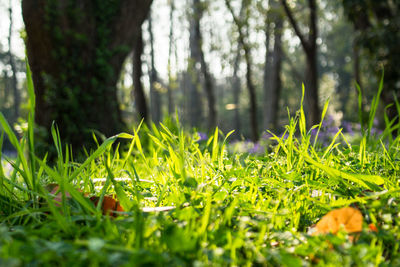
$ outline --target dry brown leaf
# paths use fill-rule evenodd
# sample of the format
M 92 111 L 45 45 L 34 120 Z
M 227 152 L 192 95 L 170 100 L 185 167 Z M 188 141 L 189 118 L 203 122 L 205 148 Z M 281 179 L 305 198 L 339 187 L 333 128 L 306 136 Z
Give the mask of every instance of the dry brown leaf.
M 335 234 L 342 228 L 348 233 L 353 233 L 362 231 L 363 218 L 361 212 L 357 209 L 350 207 L 343 207 L 345 208 L 336 209 L 329 212 L 324 216 L 322 218 L 316 225 L 316 230 L 313 234 L 324 234 L 331 233 Z

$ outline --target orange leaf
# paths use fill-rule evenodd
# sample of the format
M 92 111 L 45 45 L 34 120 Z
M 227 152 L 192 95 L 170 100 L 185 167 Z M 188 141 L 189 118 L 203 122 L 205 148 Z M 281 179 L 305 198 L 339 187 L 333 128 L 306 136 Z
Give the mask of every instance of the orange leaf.
M 361 232 L 362 228 L 363 218 L 361 212 L 357 209 L 350 207 L 345 207 L 340 209 L 336 209 L 329 212 L 316 224 L 316 229 L 315 234 L 324 234 L 331 233 L 335 234 L 342 228 L 349 233 Z
M 368 225 L 369 229 L 374 232 L 378 232 L 378 230 L 376 226 L 372 223 Z
M 113 212 L 115 211 L 122 212 L 124 211 L 119 202 L 120 201 L 115 200 L 112 196 L 104 196 L 102 206 L 102 210 L 104 215 L 110 214 L 114 216 L 117 216 L 117 214 Z M 99 197 L 95 196 L 93 196 L 89 199 L 95 204 L 93 205 L 97 205 L 98 201 L 99 201 Z

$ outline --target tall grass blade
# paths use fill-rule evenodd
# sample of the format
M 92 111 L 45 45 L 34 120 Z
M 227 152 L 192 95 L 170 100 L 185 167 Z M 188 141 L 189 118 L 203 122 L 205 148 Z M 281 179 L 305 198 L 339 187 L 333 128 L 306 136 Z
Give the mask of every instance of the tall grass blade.
M 105 152 L 107 148 L 115 142 L 117 138 L 131 139 L 132 135 L 126 133 L 122 133 L 108 138 L 103 142 L 101 146 L 96 149 L 84 162 L 81 166 L 72 173 L 67 181 L 71 181 L 75 179 L 83 170 L 85 168 L 95 159 L 97 158 Z
M 373 126 L 374 121 L 377 109 L 379 104 L 381 93 L 383 89 L 384 72 L 382 69 L 382 74 L 377 94 L 373 99 L 371 104 L 371 108 L 369 116 L 368 127 L 368 133 L 367 137 L 368 141 L 371 134 L 371 130 Z

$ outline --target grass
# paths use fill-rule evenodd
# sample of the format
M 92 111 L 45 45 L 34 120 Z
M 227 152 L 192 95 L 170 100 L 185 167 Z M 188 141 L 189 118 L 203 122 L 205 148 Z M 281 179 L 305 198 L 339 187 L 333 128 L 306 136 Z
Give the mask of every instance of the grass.
M 382 140 L 370 136 L 370 123 L 360 142 L 349 144 L 339 130 L 328 146 L 322 146 L 311 137 L 311 130 L 307 131 L 303 108 L 289 123 L 282 137 L 275 136 L 270 140 L 275 144 L 261 156 L 244 153 L 228 154 L 229 134 L 225 136 L 217 129 L 208 140 L 200 141 L 197 134 L 185 131 L 178 125 L 140 126 L 130 134 L 124 133 L 107 139 L 80 164 L 73 162 L 70 149 L 62 144 L 56 126 L 51 129 L 58 157 L 55 164 L 48 164 L 45 158 L 37 158 L 34 152 L 33 119 L 34 103 L 33 88 L 28 67 L 28 88 L 31 104 L 31 111 L 28 130 L 24 138 L 18 140 L 1 114 L 0 122 L 5 132 L 18 152 L 15 161 L 0 155 L 0 159 L 8 161 L 13 167 L 12 171 L 4 171 L 0 166 L 0 265 L 15 266 L 127 266 L 136 265 L 165 266 L 227 266 L 308 266 L 313 265 L 358 266 L 400 266 L 399 244 L 400 234 L 399 137 L 393 139 L 391 132 L 398 129 L 393 122 L 383 135 L 388 138 Z M 310 235 L 310 229 L 325 214 L 332 209 L 351 205 L 362 211 L 365 229 L 354 238 L 342 231 L 335 235 Z M 115 218 L 102 214 L 101 205 L 105 195 L 115 195 L 125 211 Z M 60 185 L 61 203 L 57 206 L 45 186 L 51 183 Z M 86 196 L 99 196 L 97 207 Z M 370 222 L 377 226 L 378 232 L 367 230 Z M 375 117 L 377 102 L 372 107 L 370 119 Z M 111 146 L 118 140 L 127 146 Z M 145 137 L 146 145 L 140 143 Z M 316 126 L 318 132 L 322 124 Z

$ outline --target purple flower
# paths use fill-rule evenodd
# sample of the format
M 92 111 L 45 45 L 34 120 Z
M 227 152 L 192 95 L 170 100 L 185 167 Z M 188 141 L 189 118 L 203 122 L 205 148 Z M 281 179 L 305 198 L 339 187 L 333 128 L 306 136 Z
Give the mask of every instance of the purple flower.
M 267 140 L 273 137 L 273 136 L 274 135 L 269 132 L 264 132 L 261 138 L 261 139 L 266 140 Z
M 377 128 L 373 127 L 371 129 L 371 135 L 373 135 L 377 136 L 382 134 L 383 132 L 383 131 Z
M 197 141 L 198 142 L 200 142 L 208 140 L 208 137 L 206 133 L 202 132 L 197 132 L 197 134 L 199 138 Z
M 352 123 L 347 121 L 343 121 L 342 123 L 342 127 L 345 133 L 346 132 L 350 134 L 350 135 L 354 135 L 353 126 L 352 128 Z
M 310 132 L 311 136 L 312 137 L 316 137 L 317 131 L 318 133 L 318 128 L 313 128 L 313 130 L 312 128 Z
M 248 151 L 248 153 L 253 154 L 261 154 L 265 152 L 265 150 L 263 146 L 262 146 L 258 143 L 254 143 L 253 147 L 251 147 Z

